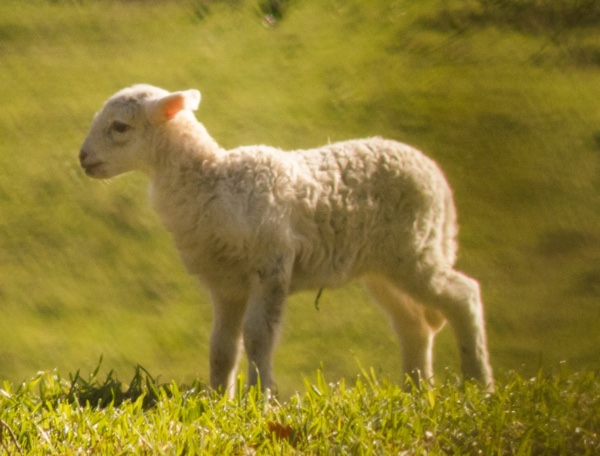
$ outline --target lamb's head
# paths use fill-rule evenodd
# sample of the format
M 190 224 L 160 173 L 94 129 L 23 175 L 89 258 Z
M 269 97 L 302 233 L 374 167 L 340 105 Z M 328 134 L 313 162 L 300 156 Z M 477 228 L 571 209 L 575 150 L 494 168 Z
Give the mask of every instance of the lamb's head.
M 193 116 L 192 111 L 197 109 L 200 101 L 200 93 L 196 90 L 192 90 L 170 93 L 162 89 L 147 85 L 136 85 L 118 92 L 109 99 L 95 117 L 80 152 L 79 160 L 87 175 L 96 178 L 108 178 L 134 170 L 150 171 L 153 159 L 153 144 L 156 132 L 169 122 L 184 116 Z

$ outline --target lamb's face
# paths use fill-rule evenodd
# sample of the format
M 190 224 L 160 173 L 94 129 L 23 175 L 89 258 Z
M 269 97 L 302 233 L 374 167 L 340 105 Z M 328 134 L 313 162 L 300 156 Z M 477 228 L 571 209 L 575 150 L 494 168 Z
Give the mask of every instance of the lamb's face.
M 144 138 L 144 132 L 147 128 L 147 123 L 141 114 L 141 110 L 135 101 L 114 100 L 108 102 L 105 106 L 95 117 L 80 152 L 80 162 L 87 175 L 96 178 L 109 178 L 138 168 L 141 162 Z
M 100 112 L 96 114 L 86 138 L 81 148 L 79 157 L 81 165 L 88 176 L 101 179 L 113 177 L 134 170 L 142 170 L 150 172 L 152 167 L 153 145 L 156 129 L 161 127 L 161 124 L 171 120 L 184 109 L 197 109 L 200 98 L 200 93 L 194 90 L 183 92 L 170 93 L 162 89 L 150 86 L 139 85 L 120 91 L 109 99 Z

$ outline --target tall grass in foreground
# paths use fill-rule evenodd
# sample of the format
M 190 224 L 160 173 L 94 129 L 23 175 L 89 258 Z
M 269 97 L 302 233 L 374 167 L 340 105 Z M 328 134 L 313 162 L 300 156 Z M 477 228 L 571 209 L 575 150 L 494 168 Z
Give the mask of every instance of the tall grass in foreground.
M 239 394 L 232 400 L 217 396 L 201 386 L 183 387 L 176 384 L 160 385 L 143 368 L 138 368 L 133 379 L 126 388 L 110 375 L 101 382 L 94 372 L 87 380 L 78 375 L 64 379 L 56 372 L 43 373 L 16 388 L 6 383 L 0 391 L 0 443 L 4 452 L 10 454 L 369 454 L 598 454 L 600 450 L 600 379 L 595 372 L 569 373 L 566 368 L 551 376 L 539 375 L 528 380 L 512 372 L 498 380 L 498 392 L 490 394 L 469 383 L 463 387 L 455 380 L 447 381 L 433 389 L 420 389 L 414 386 L 406 393 L 397 385 L 378 380 L 374 374 L 366 372 L 351 383 L 328 383 L 320 373 L 313 381 L 306 381 L 304 390 L 281 402 L 272 397 L 254 392 Z

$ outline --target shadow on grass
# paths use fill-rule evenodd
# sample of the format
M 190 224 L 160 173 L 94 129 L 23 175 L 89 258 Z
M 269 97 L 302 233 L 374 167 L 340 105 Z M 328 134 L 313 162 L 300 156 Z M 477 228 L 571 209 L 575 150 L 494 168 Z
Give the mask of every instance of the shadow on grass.
M 155 406 L 161 397 L 172 397 L 173 384 L 160 383 L 158 377 L 153 377 L 142 365 L 136 365 L 133 377 L 129 383 L 125 384 L 116 378 L 113 369 L 109 372 L 104 380 L 99 379 L 99 374 L 102 358 L 95 370 L 89 375 L 88 379 L 83 378 L 78 370 L 74 375 L 70 375 L 70 387 L 62 397 L 56 397 L 55 400 L 66 400 L 71 403 L 76 403 L 82 406 L 105 408 L 109 406 L 119 406 L 125 402 L 135 402 L 142 398 L 142 409 L 147 410 Z M 195 381 L 191 386 L 182 385 L 176 387 L 180 391 L 198 392 L 208 390 L 208 387 L 199 381 Z

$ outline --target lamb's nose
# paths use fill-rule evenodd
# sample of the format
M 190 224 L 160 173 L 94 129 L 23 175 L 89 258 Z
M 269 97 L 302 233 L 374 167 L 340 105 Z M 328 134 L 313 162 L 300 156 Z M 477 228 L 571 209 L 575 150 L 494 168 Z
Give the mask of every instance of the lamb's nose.
M 80 153 L 79 154 L 79 158 L 81 164 L 86 158 L 88 154 L 87 153 L 84 149 L 81 149 Z

